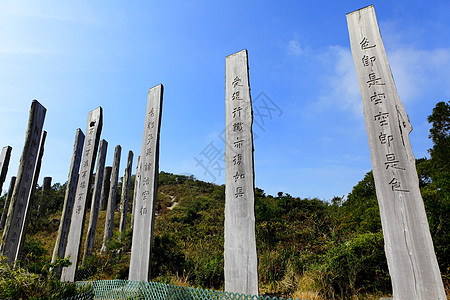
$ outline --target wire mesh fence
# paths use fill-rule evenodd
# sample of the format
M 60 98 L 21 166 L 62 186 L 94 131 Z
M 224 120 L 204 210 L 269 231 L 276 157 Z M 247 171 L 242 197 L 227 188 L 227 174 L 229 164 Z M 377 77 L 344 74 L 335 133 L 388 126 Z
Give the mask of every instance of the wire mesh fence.
M 123 280 L 110 280 L 88 281 L 76 282 L 80 286 L 92 286 L 94 297 L 93 299 L 131 299 L 174 300 L 260 300 L 284 300 L 284 298 L 265 296 L 248 295 L 236 293 L 231 293 L 220 291 L 215 291 L 211 290 L 177 286 L 163 283 L 151 282 L 143 282 Z

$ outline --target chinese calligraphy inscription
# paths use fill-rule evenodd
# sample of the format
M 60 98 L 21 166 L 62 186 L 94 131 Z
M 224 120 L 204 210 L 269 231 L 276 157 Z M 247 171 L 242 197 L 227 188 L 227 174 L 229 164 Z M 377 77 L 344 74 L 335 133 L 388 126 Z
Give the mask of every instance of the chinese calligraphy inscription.
M 72 264 L 70 266 L 63 268 L 61 280 L 72 282 L 75 280 L 75 274 L 77 269 L 79 252 L 81 247 L 81 243 L 85 217 L 87 196 L 89 192 L 90 181 L 94 166 L 100 139 L 103 122 L 103 115 L 102 108 L 99 107 L 89 113 L 88 116 L 84 151 L 82 157 L 80 175 L 77 183 L 77 187 L 75 195 L 74 208 L 72 212 L 72 215 L 64 258 L 70 257 L 69 259 Z
M 65 250 L 71 221 L 71 217 L 74 204 L 76 190 L 78 179 L 78 174 L 80 166 L 85 136 L 81 129 L 77 129 L 75 138 L 72 159 L 69 171 L 68 179 L 66 188 L 61 221 L 59 226 L 57 240 L 54 249 L 52 259 L 52 263 L 56 262 L 57 258 L 64 258 Z M 56 272 L 59 276 L 61 271 L 60 267 Z
M 420 193 L 414 157 L 409 140 L 409 134 L 412 129 L 404 108 L 397 93 L 378 26 L 373 5 L 347 14 L 348 26 L 352 53 L 360 88 L 363 104 L 366 128 L 368 135 L 373 171 L 381 217 L 387 259 L 392 282 L 394 299 L 445 299 L 445 294 L 435 254 L 422 199 Z
M 85 244 L 82 263 L 85 264 L 86 259 L 91 255 L 94 244 L 95 234 L 96 229 L 99 210 L 100 202 L 100 198 L 103 179 L 107 149 L 108 144 L 106 140 L 101 140 L 100 142 L 96 173 L 91 203 L 90 215 L 89 222 Z
M 7 257 L 7 261 L 11 263 L 15 261 L 17 256 L 20 251 L 20 235 L 22 234 L 23 226 L 26 226 L 26 209 L 29 205 L 30 198 L 32 191 L 33 178 L 35 177 L 35 170 L 39 153 L 39 145 L 42 134 L 43 125 L 46 112 L 46 108 L 37 101 L 33 99 L 30 112 L 27 132 L 23 152 L 20 161 L 16 182 L 9 207 L 4 232 L 3 231 L 2 243 L 0 249 L 0 254 Z
M 159 145 L 161 118 L 163 95 L 163 86 L 160 84 L 150 89 L 147 100 L 147 105 L 141 154 L 138 164 L 138 168 L 139 178 L 135 188 L 137 189 L 136 198 L 133 209 L 134 212 L 132 245 L 129 275 L 129 280 L 144 281 L 149 280 L 151 251 L 153 240 L 153 236 L 158 175 L 159 169 Z
M 258 285 L 257 260 L 255 234 L 254 197 L 253 152 L 253 143 L 252 128 L 253 120 L 248 73 L 248 60 L 247 51 L 244 50 L 226 57 L 226 97 L 225 101 L 226 111 L 226 122 L 225 137 L 226 141 L 225 156 L 225 177 L 226 187 L 224 257 L 225 288 L 226 292 L 235 292 L 253 295 L 258 295 Z

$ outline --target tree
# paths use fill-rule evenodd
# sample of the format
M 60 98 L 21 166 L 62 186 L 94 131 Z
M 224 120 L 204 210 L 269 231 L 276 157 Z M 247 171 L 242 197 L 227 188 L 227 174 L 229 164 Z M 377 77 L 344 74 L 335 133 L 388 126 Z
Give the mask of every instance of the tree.
M 418 166 L 418 171 L 426 175 L 421 177 L 422 184 L 428 176 L 428 184 L 421 190 L 425 205 L 431 232 L 437 257 L 444 279 L 449 280 L 450 274 L 450 221 L 448 217 L 448 213 L 450 209 L 450 108 L 450 101 L 448 102 L 438 102 L 427 120 L 432 126 L 429 137 L 433 140 L 433 146 L 429 151 L 431 158 L 427 161 L 422 161 Z
M 429 137 L 432 139 L 434 145 L 429 151 L 431 156 L 430 165 L 430 176 L 432 181 L 436 184 L 436 188 L 446 195 L 450 192 L 450 101 L 446 103 L 442 102 L 437 103 L 431 114 L 428 118 L 428 122 L 432 124 Z

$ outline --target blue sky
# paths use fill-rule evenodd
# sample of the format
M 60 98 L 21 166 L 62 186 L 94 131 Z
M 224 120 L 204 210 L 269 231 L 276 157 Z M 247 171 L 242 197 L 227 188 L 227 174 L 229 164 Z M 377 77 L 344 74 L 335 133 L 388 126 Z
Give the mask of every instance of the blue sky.
M 132 149 L 136 157 L 140 154 L 148 89 L 160 83 L 165 87 L 161 129 L 160 170 L 178 174 L 191 174 L 201 180 L 223 184 L 225 174 L 217 167 L 224 167 L 220 153 L 226 148 L 220 136 L 225 127 L 225 56 L 247 48 L 249 56 L 250 84 L 256 115 L 254 153 L 256 186 L 273 195 L 280 191 L 303 198 L 314 197 L 325 200 L 349 194 L 352 188 L 371 168 L 370 157 L 358 85 L 351 55 L 345 14 L 374 3 L 381 32 L 396 85 L 414 129 L 410 136 L 416 158 L 425 157 L 431 145 L 428 135 L 429 125 L 426 119 L 437 102 L 450 100 L 450 1 L 345 1 L 110 1 L 0 1 L 0 147 L 11 145 L 13 149 L 8 176 L 2 191 L 8 187 L 10 177 L 16 174 L 23 146 L 31 101 L 35 98 L 48 109 L 44 127 L 48 133 L 40 180 L 41 185 L 44 176 L 52 176 L 54 181 L 63 183 L 67 180 L 76 128 L 81 128 L 85 132 L 87 113 L 101 105 L 104 111 L 103 138 L 109 142 L 107 165 L 111 165 L 115 145 L 122 145 L 121 177 L 124 171 L 127 152 Z

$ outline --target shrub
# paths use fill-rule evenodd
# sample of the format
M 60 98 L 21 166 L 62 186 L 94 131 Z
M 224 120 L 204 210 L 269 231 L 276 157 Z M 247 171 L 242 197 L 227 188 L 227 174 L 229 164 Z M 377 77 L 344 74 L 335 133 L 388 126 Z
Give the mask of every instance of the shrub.
M 341 244 L 332 244 L 325 255 L 322 264 L 318 267 L 323 277 L 322 290 L 327 298 L 346 298 L 358 293 L 364 293 L 390 290 L 390 280 L 384 250 L 382 232 L 376 233 L 366 233 L 357 235 L 346 242 Z
M 0 299 L 60 299 L 70 297 L 78 293 L 75 283 L 70 283 L 60 282 L 60 279 L 50 273 L 46 276 L 39 274 L 35 274 L 30 272 L 24 268 L 20 267 L 12 268 L 6 261 L 4 257 L 0 257 Z M 52 265 L 48 264 L 49 268 Z

